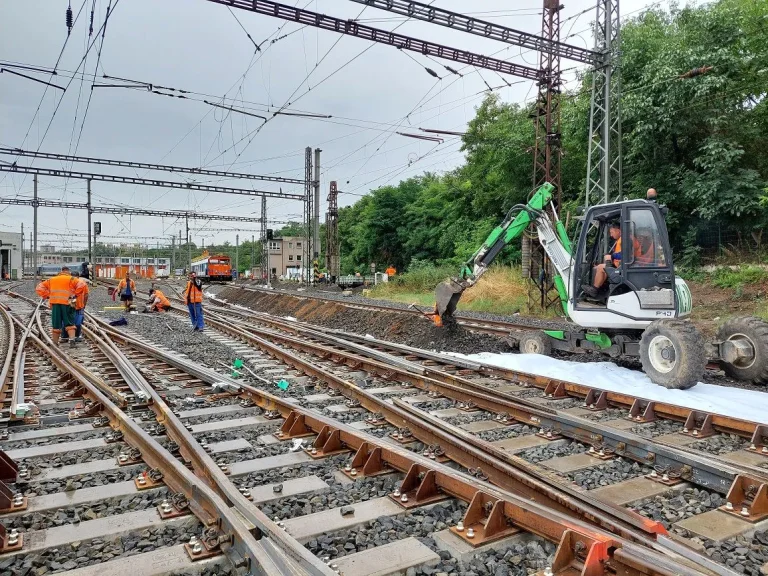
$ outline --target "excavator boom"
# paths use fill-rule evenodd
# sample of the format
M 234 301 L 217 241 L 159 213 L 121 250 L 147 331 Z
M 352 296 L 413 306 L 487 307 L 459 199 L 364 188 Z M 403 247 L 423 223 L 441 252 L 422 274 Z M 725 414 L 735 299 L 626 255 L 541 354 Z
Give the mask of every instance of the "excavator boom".
M 511 242 L 521 237 L 528 226 L 539 219 L 553 195 L 554 186 L 548 182 L 539 187 L 526 205 L 519 205 L 512 208 L 502 223 L 493 230 L 478 250 L 462 266 L 458 276 L 447 280 L 437 286 L 435 296 L 436 301 L 434 315 L 435 323 L 441 325 L 452 317 L 464 291 L 476 283 L 503 249 Z M 567 237 L 558 221 L 558 232 L 559 240 L 569 250 Z M 551 227 L 551 222 L 546 218 Z

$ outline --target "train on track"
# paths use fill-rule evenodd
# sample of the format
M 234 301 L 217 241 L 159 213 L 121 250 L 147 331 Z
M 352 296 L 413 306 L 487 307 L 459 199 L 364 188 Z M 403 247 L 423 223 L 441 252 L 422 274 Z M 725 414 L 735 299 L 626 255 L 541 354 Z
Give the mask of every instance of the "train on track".
M 211 255 L 206 251 L 199 257 L 192 260 L 191 271 L 196 273 L 197 277 L 205 281 L 231 281 L 233 278 L 233 274 L 230 256 L 223 254 Z

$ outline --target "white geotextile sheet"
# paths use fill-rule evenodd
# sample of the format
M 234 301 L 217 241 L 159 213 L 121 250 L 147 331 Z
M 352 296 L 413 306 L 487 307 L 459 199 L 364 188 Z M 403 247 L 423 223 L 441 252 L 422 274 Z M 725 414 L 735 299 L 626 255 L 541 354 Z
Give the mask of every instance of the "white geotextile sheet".
M 655 384 L 642 372 L 621 367 L 609 362 L 577 362 L 558 359 L 536 354 L 486 353 L 465 355 L 456 353 L 442 353 L 482 363 L 576 383 L 610 391 L 625 393 L 642 398 L 686 407 L 697 410 L 714 413 L 761 423 L 768 423 L 768 386 L 765 392 L 708 384 L 700 382 L 688 390 L 671 390 Z

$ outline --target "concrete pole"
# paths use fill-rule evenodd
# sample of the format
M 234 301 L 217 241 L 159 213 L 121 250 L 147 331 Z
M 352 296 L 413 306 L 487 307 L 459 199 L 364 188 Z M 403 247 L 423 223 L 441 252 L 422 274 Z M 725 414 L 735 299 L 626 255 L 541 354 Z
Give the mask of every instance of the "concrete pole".
M 317 148 L 314 151 L 314 177 L 313 186 L 314 190 L 313 223 L 313 260 L 318 258 L 320 253 L 319 223 L 320 217 L 320 176 L 321 172 L 320 165 L 320 157 L 321 149 Z M 312 267 L 312 263 L 305 263 L 306 266 Z
M 24 256 L 24 226 L 22 221 L 21 226 L 21 257 L 20 276 L 19 280 L 23 280 L 25 263 Z
M 255 237 L 256 236 L 252 235 L 251 252 L 251 273 L 253 274 L 254 265 L 255 263 L 254 259 L 255 255 Z
M 89 264 L 93 265 L 92 242 L 92 215 L 91 192 L 91 181 L 90 178 L 87 182 L 87 212 L 88 234 L 88 260 Z
M 171 271 L 175 270 L 176 266 L 176 249 L 175 238 L 175 234 L 171 236 L 172 242 L 172 266 Z
M 235 262 L 236 276 L 239 275 L 239 234 L 236 234 L 236 255 Z
M 33 199 L 34 197 L 33 206 L 33 263 L 35 284 L 38 280 L 38 256 L 37 235 L 38 215 L 37 217 L 38 207 L 38 182 L 37 175 L 34 175 L 33 180 Z

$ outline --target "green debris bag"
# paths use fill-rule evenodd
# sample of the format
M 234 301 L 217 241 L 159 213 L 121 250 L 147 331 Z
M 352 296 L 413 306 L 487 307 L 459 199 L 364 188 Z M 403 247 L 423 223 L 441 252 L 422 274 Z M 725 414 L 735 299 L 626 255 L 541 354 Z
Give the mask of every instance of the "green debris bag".
M 276 384 L 277 387 L 284 391 L 288 389 L 289 385 L 289 382 L 283 379 L 280 379 Z
M 242 375 L 240 371 L 243 367 L 243 361 L 237 357 L 233 362 L 231 376 L 233 379 L 240 378 Z

